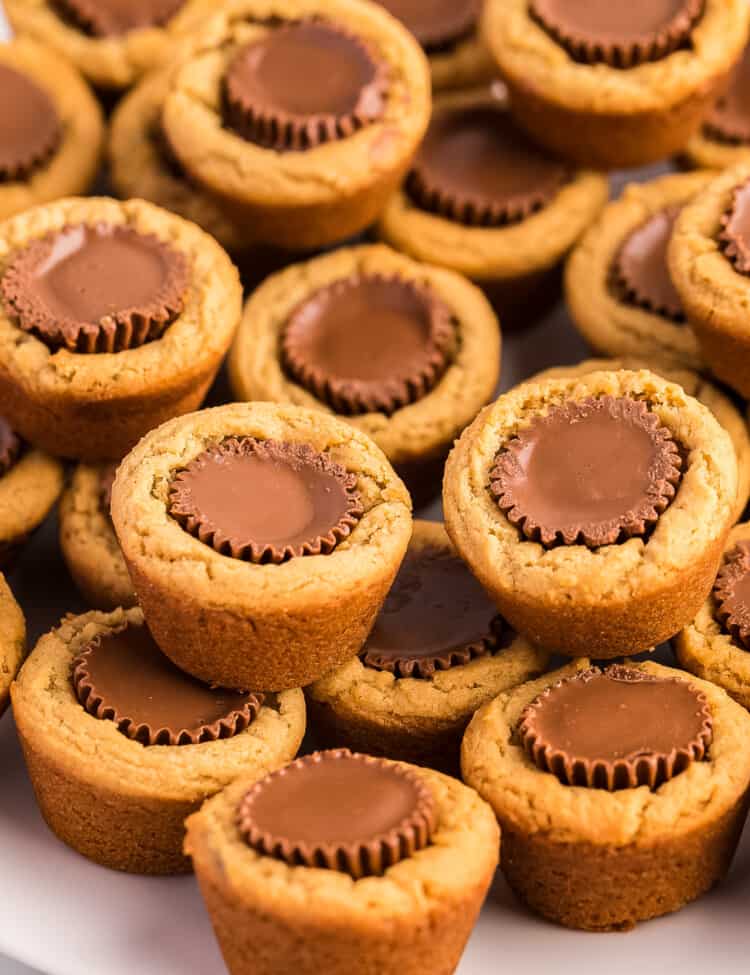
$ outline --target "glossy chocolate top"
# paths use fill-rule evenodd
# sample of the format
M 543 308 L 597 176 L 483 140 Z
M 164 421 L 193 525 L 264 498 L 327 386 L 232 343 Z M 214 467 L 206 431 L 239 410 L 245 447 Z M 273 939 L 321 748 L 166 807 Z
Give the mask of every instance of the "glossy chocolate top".
M 62 134 L 61 122 L 55 105 L 50 96 L 29 76 L 16 70 L 5 64 L 0 63 L 0 183 L 22 181 L 27 178 L 53 155 L 59 144 Z

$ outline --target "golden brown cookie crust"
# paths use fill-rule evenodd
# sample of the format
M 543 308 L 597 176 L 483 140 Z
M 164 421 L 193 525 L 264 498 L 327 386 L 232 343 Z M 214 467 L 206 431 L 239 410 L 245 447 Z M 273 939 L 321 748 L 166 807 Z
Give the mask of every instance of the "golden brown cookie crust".
M 481 27 L 482 36 L 511 92 L 511 103 L 519 122 L 543 143 L 572 158 L 609 168 L 638 165 L 663 158 L 683 147 L 701 123 L 746 44 L 750 12 L 744 0 L 706 0 L 703 16 L 691 33 L 691 46 L 666 57 L 625 70 L 576 62 L 530 15 L 528 0 L 487 0 Z
M 445 52 L 428 54 L 433 92 L 467 89 L 486 84 L 496 76 L 497 70 L 486 46 L 476 32 Z
M 499 377 L 501 339 L 496 317 L 481 292 L 455 273 L 413 261 L 380 244 L 341 249 L 301 264 L 294 265 L 269 278 L 248 300 L 229 358 L 229 374 L 234 395 L 240 400 L 261 400 L 298 405 L 336 415 L 327 404 L 319 400 L 285 373 L 278 352 L 281 332 L 294 308 L 314 291 L 337 280 L 355 275 L 386 274 L 428 284 L 449 307 L 457 323 L 458 339 L 456 356 L 436 386 L 424 397 L 390 415 L 376 413 L 340 418 L 372 438 L 395 466 L 436 459 L 443 461 L 454 440 L 493 394 Z
M 0 63 L 27 75 L 44 90 L 54 103 L 61 125 L 61 142 L 52 157 L 23 181 L 0 183 L 0 220 L 4 220 L 31 207 L 63 197 L 87 192 L 96 176 L 103 146 L 104 128 L 101 111 L 89 88 L 69 63 L 47 48 L 26 37 L 22 37 L 0 46 Z
M 737 645 L 731 636 L 715 617 L 716 603 L 712 593 L 700 608 L 694 620 L 683 629 L 673 640 L 675 652 L 682 667 L 699 677 L 720 686 L 743 707 L 750 709 L 750 653 Z M 725 552 L 730 552 L 738 542 L 750 539 L 750 522 L 736 525 L 728 537 Z
M 74 470 L 70 482 L 61 499 L 59 509 L 59 539 L 63 557 L 77 587 L 89 604 L 97 609 L 108 610 L 136 605 L 136 598 L 124 559 L 109 516 L 102 506 L 101 493 L 102 467 L 80 464 Z
M 721 218 L 730 208 L 734 189 L 750 178 L 750 160 L 721 173 L 683 210 L 676 223 L 669 249 L 668 258 L 671 276 L 699 342 L 702 356 L 715 375 L 746 397 L 750 396 L 750 327 L 747 322 L 746 308 L 750 290 L 750 278 L 739 273 L 719 248 L 717 239 L 721 229 Z
M 430 110 L 430 77 L 425 55 L 407 30 L 379 6 L 354 0 L 245 0 L 238 0 L 229 11 L 218 13 L 196 39 L 195 49 L 176 73 L 164 106 L 164 127 L 181 163 L 234 214 L 240 214 L 263 242 L 299 249 L 320 247 L 359 232 L 376 218 L 405 172 L 427 126 Z M 221 109 L 221 79 L 237 47 L 263 35 L 268 29 L 263 22 L 314 17 L 322 14 L 366 40 L 387 66 L 389 82 L 383 117 L 357 131 L 354 135 L 304 151 L 279 153 L 244 140 L 224 125 Z
M 549 656 L 516 634 L 509 645 L 495 654 L 479 657 L 468 663 L 435 673 L 428 678 L 406 678 L 365 666 L 358 656 L 306 689 L 312 725 L 318 735 L 323 734 L 326 747 L 350 747 L 355 750 L 430 765 L 444 771 L 456 770 L 461 737 L 471 717 L 477 709 L 503 691 L 535 677 L 546 669 Z M 418 552 L 426 548 L 456 554 L 442 523 L 415 520 L 409 552 Z
M 444 487 L 445 525 L 454 544 L 512 625 L 538 645 L 575 657 L 587 652 L 600 659 L 633 654 L 649 648 L 674 634 L 693 616 L 711 588 L 735 508 L 737 493 L 737 464 L 731 440 L 708 409 L 688 395 L 680 387 L 646 371 L 595 372 L 585 376 L 522 384 L 485 409 L 464 433 L 448 459 Z M 628 396 L 644 400 L 687 453 L 677 497 L 662 515 L 648 541 L 634 537 L 621 544 L 593 549 L 581 545 L 561 546 L 547 550 L 537 543 L 521 539 L 488 490 L 489 474 L 498 448 L 534 417 L 565 401 L 605 395 Z
M 15 464 L 0 479 L 0 563 L 7 564 L 19 548 L 47 517 L 62 492 L 64 484 L 64 469 L 59 461 L 37 450 L 29 449 L 23 452 Z
M 685 148 L 680 154 L 680 163 L 696 169 L 704 169 L 718 171 L 746 162 L 750 162 L 750 145 L 745 144 L 739 145 L 725 143 L 713 138 L 701 128 L 691 139 Z
M 750 771 L 750 756 L 742 744 L 750 733 L 750 716 L 716 686 L 651 662 L 632 665 L 655 676 L 681 677 L 706 696 L 713 718 L 713 737 L 708 761 L 697 762 L 653 792 L 646 787 L 612 791 L 564 785 L 553 774 L 540 771 L 522 748 L 515 733 L 522 710 L 546 688 L 558 680 L 588 666 L 588 660 L 579 660 L 567 667 L 501 695 L 477 713 L 464 738 L 462 757 L 463 778 L 493 806 L 503 830 L 503 869 L 510 882 L 532 908 L 561 923 L 591 930 L 632 926 L 637 921 L 675 910 L 713 886 L 728 868 L 746 814 Z M 566 876 L 565 890 L 560 886 L 560 876 Z M 556 878 L 545 870 L 561 870 Z
M 26 628 L 24 615 L 16 601 L 4 577 L 0 573 L 0 718 L 6 709 L 10 699 L 10 687 L 24 659 L 26 648 Z
M 112 518 L 138 597 L 158 644 L 179 666 L 203 680 L 269 690 L 306 685 L 359 651 L 400 565 L 411 533 L 410 497 L 383 454 L 369 438 L 342 421 L 318 411 L 267 403 L 237 403 L 174 419 L 148 434 L 120 465 L 113 490 Z M 186 466 L 210 444 L 232 436 L 306 443 L 355 475 L 364 512 L 353 531 L 330 555 L 296 557 L 281 565 L 258 565 L 221 555 L 185 531 L 167 512 L 167 493 L 173 472 Z
M 426 769 L 409 766 L 433 792 L 439 820 L 431 845 L 388 869 L 384 876 L 356 880 L 339 871 L 289 866 L 282 861 L 259 855 L 244 842 L 235 823 L 237 805 L 250 783 L 239 780 L 190 818 L 186 843 L 227 964 L 232 971 L 244 971 L 250 958 L 255 975 L 294 971 L 302 975 L 312 975 L 324 968 L 328 975 L 350 975 L 367 958 L 367 971 L 384 975 L 450 975 L 454 971 L 494 873 L 497 860 L 499 835 L 495 818 L 487 805 L 457 780 Z
M 141 200 L 117 201 L 105 198 L 71 198 L 36 208 L 5 222 L 0 228 L 0 277 L 18 249 L 52 231 L 77 223 L 126 225 L 141 233 L 153 234 L 185 254 L 190 264 L 190 284 L 181 314 L 159 340 L 115 354 L 78 354 L 62 349 L 54 351 L 33 335 L 22 331 L 0 308 L 0 408 L 23 437 L 55 454 L 89 460 L 119 459 L 145 432 L 166 419 L 199 406 L 232 339 L 240 317 L 242 296 L 238 273 L 216 241 L 193 224 Z
M 39 806 L 50 828 L 64 841 L 86 856 L 111 868 L 135 872 L 160 873 L 183 872 L 191 868 L 182 851 L 184 817 L 198 809 L 203 801 L 243 774 L 254 780 L 292 760 L 304 735 L 305 709 L 302 691 L 292 690 L 265 704 L 250 727 L 232 738 L 192 745 L 147 747 L 119 732 L 114 722 L 93 717 L 79 703 L 70 679 L 71 662 L 92 639 L 128 623 L 138 625 L 143 619 L 140 609 L 118 610 L 108 614 L 97 612 L 66 618 L 59 627 L 41 638 L 12 688 L 14 717 Z
M 135 30 L 119 37 L 99 38 L 90 36 L 72 26 L 60 17 L 49 0 L 6 0 L 5 9 L 12 27 L 18 34 L 27 35 L 56 51 L 75 66 L 98 88 L 119 90 L 129 87 L 146 72 L 161 65 L 178 51 L 178 38 L 214 9 L 214 0 L 187 0 L 182 8 L 165 27 Z
M 588 359 L 575 365 L 554 367 L 543 371 L 531 377 L 528 381 L 534 383 L 547 379 L 574 378 L 585 376 L 593 372 L 627 370 L 635 371 L 649 368 L 667 381 L 680 385 L 688 395 L 696 399 L 709 409 L 729 435 L 735 450 L 738 469 L 738 484 L 737 501 L 734 511 L 734 522 L 739 521 L 750 499 L 750 433 L 746 420 L 728 396 L 703 376 L 696 372 L 672 367 L 662 368 L 638 358 L 618 358 L 614 359 Z
M 565 277 L 566 300 L 574 323 L 593 350 L 605 355 L 638 357 L 646 360 L 653 366 L 694 369 L 702 368 L 697 339 L 688 326 L 622 300 L 611 286 L 611 268 L 620 248 L 627 237 L 651 217 L 668 207 L 685 205 L 707 185 L 712 176 L 703 173 L 669 175 L 646 183 L 630 183 L 621 198 L 607 205 L 596 221 L 586 232 L 571 254 L 566 266 Z

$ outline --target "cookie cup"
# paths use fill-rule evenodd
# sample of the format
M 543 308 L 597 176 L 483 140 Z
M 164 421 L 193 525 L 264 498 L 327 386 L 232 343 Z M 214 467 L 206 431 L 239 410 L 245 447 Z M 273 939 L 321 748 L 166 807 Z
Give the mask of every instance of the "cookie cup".
M 681 666 L 689 672 L 722 688 L 741 705 L 750 710 L 750 653 L 737 643 L 716 618 L 716 602 L 712 593 L 700 608 L 693 621 L 684 628 L 673 640 L 673 646 Z M 729 553 L 738 542 L 750 540 L 750 522 L 736 525 L 728 537 L 725 551 Z
M 649 649 L 678 632 L 693 616 L 711 589 L 734 512 L 737 496 L 737 464 L 731 440 L 710 411 L 678 386 L 647 371 L 598 372 L 579 378 L 554 379 L 522 384 L 485 409 L 464 433 L 447 461 L 443 495 L 446 527 L 454 545 L 496 603 L 504 618 L 535 645 L 569 656 L 608 659 Z M 537 416 L 562 403 L 605 395 L 644 400 L 676 440 L 684 457 L 682 476 L 676 495 L 647 539 L 633 537 L 622 543 L 591 549 L 584 545 L 562 545 L 549 549 L 524 537 L 505 516 L 488 489 L 490 471 L 499 448 Z
M 230 344 L 239 321 L 242 296 L 237 271 L 215 241 L 195 225 L 140 199 L 121 202 L 105 198 L 72 198 L 32 209 L 0 225 L 0 277 L 17 251 L 36 239 L 74 224 L 127 226 L 143 234 L 152 234 L 187 256 L 190 278 L 182 312 L 158 340 L 122 352 L 86 354 L 51 348 L 33 334 L 23 331 L 0 307 L 0 409 L 23 438 L 52 454 L 89 461 L 119 460 L 146 432 L 171 417 L 199 407 Z
M 388 592 L 407 547 L 411 529 L 410 499 L 406 490 L 377 446 L 365 435 L 325 413 L 284 405 L 252 403 L 220 407 L 173 420 L 148 434 L 119 467 L 112 494 L 112 518 L 139 602 L 158 645 L 180 668 L 209 683 L 274 691 L 308 684 L 358 653 Z M 222 555 L 184 530 L 168 512 L 168 492 L 172 477 L 212 444 L 232 436 L 308 444 L 355 475 L 364 513 L 352 531 L 330 554 L 299 556 L 280 565 L 256 564 Z
M 451 46 L 446 51 L 428 52 L 428 56 L 433 92 L 463 90 L 483 85 L 492 81 L 497 73 L 495 62 L 476 32 Z
M 24 615 L 16 601 L 4 577 L 0 574 L 0 718 L 5 711 L 10 699 L 10 687 L 23 661 L 26 647 L 26 628 Z
M 194 745 L 145 746 L 121 733 L 113 721 L 94 717 L 79 703 L 71 682 L 71 662 L 92 639 L 129 623 L 138 625 L 143 619 L 140 609 L 119 610 L 108 614 L 93 612 L 66 618 L 61 625 L 41 638 L 11 690 L 14 716 L 24 756 L 40 809 L 51 830 L 65 843 L 93 861 L 110 868 L 134 873 L 165 874 L 188 872 L 191 864 L 182 851 L 185 818 L 200 807 L 203 801 L 242 775 L 253 781 L 290 761 L 296 754 L 305 732 L 305 708 L 302 692 L 294 689 L 266 702 L 249 728 L 233 737 Z
M 65 60 L 46 47 L 25 36 L 0 46 L 0 63 L 27 76 L 46 93 L 53 103 L 58 116 L 61 130 L 60 142 L 52 156 L 23 180 L 0 182 L 0 221 L 32 207 L 63 197 L 87 192 L 96 176 L 103 148 L 104 128 L 101 111 L 93 95 L 76 70 Z
M 446 270 L 416 262 L 380 244 L 341 249 L 301 264 L 294 265 L 268 279 L 248 300 L 229 358 L 229 373 L 232 390 L 237 400 L 260 400 L 284 403 L 320 410 L 345 422 L 372 438 L 405 482 L 417 507 L 428 502 L 439 492 L 445 460 L 454 441 L 493 395 L 499 377 L 501 342 L 497 319 L 482 294 L 461 276 Z M 452 311 L 457 337 L 455 356 L 436 385 L 422 398 L 389 414 L 376 412 L 353 416 L 340 415 L 288 375 L 279 356 L 282 333 L 294 309 L 316 291 L 341 279 L 375 274 L 393 276 L 427 285 Z
M 102 505 L 101 467 L 80 464 L 76 467 L 60 502 L 58 513 L 60 547 L 68 569 L 78 589 L 88 604 L 96 609 L 107 610 L 136 605 L 136 598 L 124 559 L 109 515 Z
M 700 129 L 691 139 L 685 148 L 679 155 L 678 161 L 683 167 L 719 171 L 744 163 L 750 162 L 750 145 L 723 142 L 711 137 L 704 129 Z
M 422 768 L 410 767 L 431 790 L 437 807 L 437 827 L 429 846 L 386 870 L 385 874 L 356 880 L 340 871 L 294 866 L 258 853 L 246 844 L 236 825 L 237 806 L 253 780 L 238 780 L 188 820 L 186 843 L 230 975 L 278 975 L 283 972 L 316 975 L 323 968 L 331 975 L 415 975 L 449 975 L 454 972 L 478 914 L 497 865 L 499 834 L 491 809 L 472 791 L 456 780 Z
M 721 219 L 731 206 L 734 189 L 750 178 L 750 160 L 716 176 L 708 185 L 682 212 L 676 223 L 668 254 L 670 273 L 700 346 L 701 355 L 713 373 L 745 397 L 750 397 L 750 327 L 747 321 L 747 303 L 750 298 L 750 278 L 738 272 L 719 247 L 717 239 L 721 231 Z
M 258 242 L 296 250 L 319 248 L 357 234 L 376 219 L 403 176 L 427 127 L 431 103 L 429 70 L 425 56 L 407 29 L 377 5 L 355 0 L 240 0 L 205 24 L 192 52 L 176 73 L 164 105 L 163 122 L 169 140 L 183 167 L 221 203 L 232 218 L 252 228 Z M 383 116 L 350 136 L 302 151 L 275 151 L 243 139 L 224 124 L 222 109 L 222 79 L 238 48 L 262 36 L 277 23 L 321 16 L 366 41 L 388 69 L 388 86 Z
M 624 300 L 613 285 L 612 268 L 621 247 L 628 237 L 652 217 L 669 207 L 679 207 L 686 204 L 710 182 L 711 174 L 693 173 L 668 175 L 646 183 L 630 183 L 618 200 L 607 205 L 596 221 L 586 232 L 569 257 L 565 271 L 565 297 L 574 324 L 594 352 L 614 356 L 632 356 L 644 359 L 653 367 L 700 369 L 703 365 L 696 336 L 689 326 Z
M 59 461 L 37 450 L 25 450 L 16 462 L 0 479 L 0 568 L 9 567 L 30 536 L 44 521 L 58 500 L 64 485 L 64 469 Z
M 541 144 L 583 165 L 604 169 L 635 167 L 663 159 L 686 145 L 721 92 L 746 43 L 750 11 L 744 0 L 706 0 L 702 17 L 691 32 L 691 44 L 663 58 L 623 70 L 600 63 L 592 65 L 578 62 L 531 17 L 528 0 L 488 0 L 483 11 L 482 35 L 509 89 L 512 111 L 519 124 Z
M 588 666 L 588 660 L 580 660 L 562 670 L 505 693 L 479 711 L 468 728 L 462 747 L 463 778 L 495 809 L 502 831 L 501 867 L 512 889 L 534 912 L 568 927 L 594 931 L 630 929 L 638 922 L 676 911 L 714 886 L 728 871 L 746 818 L 750 783 L 750 757 L 741 744 L 750 733 L 750 716 L 716 686 L 653 663 L 633 665 L 654 676 L 682 678 L 707 697 L 713 720 L 713 739 L 707 760 L 693 762 L 686 770 L 653 791 L 646 786 L 615 791 L 564 785 L 553 774 L 538 769 L 518 742 L 516 731 L 522 710 L 551 684 Z

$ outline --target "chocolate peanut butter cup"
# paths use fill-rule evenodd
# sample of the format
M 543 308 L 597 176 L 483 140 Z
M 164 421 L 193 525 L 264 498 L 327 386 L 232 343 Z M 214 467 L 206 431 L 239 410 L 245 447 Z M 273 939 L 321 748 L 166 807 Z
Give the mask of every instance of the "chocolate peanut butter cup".
M 732 196 L 732 203 L 730 208 L 721 219 L 722 230 L 718 238 L 720 247 L 727 258 L 734 266 L 735 270 L 742 274 L 750 274 L 750 181 L 746 181 L 734 189 Z
M 501 647 L 509 631 L 490 599 L 462 561 L 443 548 L 424 548 L 407 555 L 360 656 L 367 667 L 392 672 L 398 677 L 428 678 L 438 672 L 469 663 L 473 659 L 493 653 Z
M 750 47 L 748 47 L 732 73 L 729 88 L 717 101 L 704 123 L 703 131 L 709 138 L 732 145 L 744 145 L 750 143 Z
M 227 439 L 207 449 L 174 477 L 169 494 L 169 512 L 186 530 L 221 554 L 251 562 L 280 564 L 295 557 L 328 554 L 349 535 L 363 513 L 355 476 L 306 444 L 243 437 Z
M 673 437 L 644 402 L 627 397 L 602 396 L 562 403 L 536 419 L 500 449 L 490 476 L 490 490 L 507 519 L 529 539 L 547 546 L 584 544 L 591 548 L 614 544 L 630 537 L 646 537 L 673 499 L 681 476 L 682 458 Z
M 624 4 L 613 3 L 609 0 L 530 0 L 530 14 L 555 41 L 563 47 L 574 60 L 588 64 L 604 63 L 611 67 L 625 69 L 664 58 L 675 51 L 689 45 L 692 30 L 703 15 L 704 0 L 637 0 Z
M 4 417 L 0 416 L 0 477 L 9 471 L 19 458 L 22 448 L 22 441 L 12 429 L 10 425 Z
M 28 76 L 4 64 L 0 64 L 0 183 L 23 180 L 46 162 L 54 154 L 61 140 L 62 128 L 57 110 L 50 96 Z
M 131 625 L 99 636 L 88 645 L 72 663 L 72 681 L 79 702 L 91 714 L 100 719 L 113 721 L 122 734 L 147 746 L 197 744 L 231 737 L 245 730 L 255 718 L 263 702 L 263 695 L 208 686 L 183 673 L 162 653 L 145 625 Z
M 282 860 L 291 865 L 324 868 L 349 873 L 354 879 L 381 875 L 390 867 L 428 846 L 437 824 L 436 803 L 427 785 L 410 770 L 379 759 L 341 749 L 317 753 L 298 760 L 256 783 L 245 795 L 238 810 L 238 827 L 246 842 L 259 853 Z
M 712 738 L 712 716 L 706 697 L 681 678 L 659 677 L 622 665 L 614 665 L 604 670 L 592 668 L 560 681 L 547 689 L 524 709 L 517 732 L 527 754 L 541 770 L 552 773 L 565 784 L 613 791 L 647 785 L 652 790 L 684 771 L 694 762 L 706 759 Z
M 716 605 L 715 616 L 743 649 L 750 651 L 750 541 L 740 541 L 727 555 L 714 587 L 714 597 Z
M 231 63 L 224 80 L 225 124 L 245 139 L 276 150 L 303 150 L 350 136 L 383 114 L 387 81 L 387 69 L 362 40 L 339 27 L 324 21 L 303 21 L 272 29 L 261 39 L 243 47 Z
M 105 38 L 122 36 L 133 30 L 163 26 L 184 6 L 185 0 L 52 0 L 53 5 L 64 19 L 87 35 Z
M 364 275 L 337 281 L 315 292 L 293 311 L 282 337 L 282 362 L 287 372 L 317 398 L 329 404 L 337 413 L 348 415 L 381 412 L 388 415 L 424 396 L 434 388 L 450 364 L 456 343 L 456 330 L 450 309 L 429 287 L 409 280 L 381 275 Z
M 12 259 L 0 283 L 0 292 L 6 313 L 25 331 L 33 333 L 52 348 L 64 347 L 77 353 L 113 353 L 136 347 L 159 338 L 180 313 L 189 280 L 189 265 L 184 255 L 153 235 L 140 233 L 127 226 L 102 224 L 69 226 L 31 242 Z
M 569 167 L 532 143 L 514 124 L 504 108 L 483 103 L 459 108 L 446 107 L 435 114 L 413 164 L 407 183 L 408 192 L 420 207 L 466 225 L 477 226 L 500 226 L 521 221 L 549 203 L 572 175 Z
M 476 27 L 480 10 L 480 0 L 378 0 L 378 2 L 405 25 L 428 53 L 440 53 L 450 49 L 473 32 Z
M 667 248 L 681 207 L 671 206 L 653 215 L 625 239 L 615 259 L 612 270 L 616 285 L 628 302 L 661 315 L 675 322 L 684 322 L 685 318 L 680 299 L 671 278 L 667 263 Z

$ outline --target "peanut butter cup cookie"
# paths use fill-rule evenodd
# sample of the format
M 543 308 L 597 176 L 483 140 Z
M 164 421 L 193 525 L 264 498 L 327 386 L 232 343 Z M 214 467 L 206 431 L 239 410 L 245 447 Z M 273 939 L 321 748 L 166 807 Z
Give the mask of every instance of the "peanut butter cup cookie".
M 13 595 L 4 577 L 0 574 L 0 718 L 6 709 L 10 699 L 10 687 L 23 661 L 26 647 L 26 629 L 24 616 Z
M 87 192 L 95 177 L 100 160 L 104 131 L 100 109 L 84 81 L 66 61 L 30 39 L 22 38 L 0 46 L 0 221 L 31 207 L 60 197 Z
M 430 79 L 425 57 L 409 32 L 378 5 L 353 0 L 241 0 L 214 17 L 204 39 L 198 38 L 191 54 L 175 73 L 163 107 L 163 126 L 168 140 L 184 169 L 220 201 L 233 220 L 241 220 L 264 243 L 297 250 L 317 248 L 358 233 L 375 220 L 403 176 L 426 128 L 430 109 Z
M 310 721 L 317 741 L 328 746 L 348 746 L 373 754 L 429 766 L 452 773 L 458 770 L 460 742 L 468 722 L 477 709 L 500 693 L 545 671 L 548 657 L 513 631 L 497 613 L 497 609 L 453 548 L 441 524 L 416 520 L 410 546 L 392 588 L 359 656 L 307 688 Z
M 596 372 L 585 376 L 524 383 L 484 410 L 462 436 L 447 462 L 443 504 L 448 532 L 462 557 L 495 600 L 505 619 L 538 646 L 572 656 L 590 655 L 602 659 L 642 652 L 675 634 L 694 616 L 712 586 L 735 509 L 737 494 L 737 464 L 731 440 L 710 411 L 680 387 L 645 371 Z
M 559 294 L 559 263 L 606 203 L 609 185 L 601 174 L 576 170 L 534 145 L 512 122 L 504 99 L 491 91 L 443 95 L 437 99 L 431 123 L 403 188 L 392 197 L 377 230 L 386 242 L 415 258 L 461 272 L 482 286 L 498 310 L 502 326 L 524 324 L 549 307 Z
M 148 434 L 120 465 L 113 489 L 111 514 L 138 598 L 158 644 L 181 668 L 208 682 L 273 690 L 308 684 L 358 653 L 385 598 L 408 545 L 411 523 L 409 496 L 379 448 L 363 434 L 325 413 L 289 406 L 255 403 L 227 405 L 171 421 Z
M 411 260 L 381 245 L 345 249 L 290 267 L 268 279 L 248 301 L 229 359 L 230 380 L 237 399 L 288 402 L 334 414 L 373 438 L 405 481 L 418 507 L 440 492 L 444 462 L 455 439 L 494 394 L 500 369 L 500 335 L 496 318 L 480 292 L 456 274 Z
M 699 610 L 694 620 L 674 638 L 674 648 L 681 665 L 687 670 L 721 687 L 746 708 L 750 709 L 750 522 L 735 526 L 729 536 L 723 561 L 712 593 Z
M 318 753 L 295 762 L 258 782 L 239 780 L 188 820 L 186 844 L 230 975 L 278 975 L 282 973 L 348 975 L 355 971 L 364 975 L 450 975 L 454 973 L 493 876 L 498 856 L 498 829 L 491 809 L 460 782 L 432 771 L 340 750 Z
M 145 202 L 94 198 L 62 200 L 27 212 L 0 225 L 0 408 L 24 438 L 54 454 L 90 461 L 121 458 L 144 433 L 167 418 L 198 408 L 234 335 L 241 311 L 241 290 L 236 270 L 216 241 L 192 224 Z
M 116 470 L 116 464 L 92 465 L 79 464 L 76 468 L 59 504 L 59 540 L 62 553 L 73 580 L 89 605 L 98 609 L 107 610 L 135 605 L 136 599 L 127 569 L 110 517 L 111 492 Z
M 668 253 L 670 273 L 690 323 L 698 339 L 702 357 L 715 375 L 747 398 L 750 394 L 750 326 L 747 319 L 747 303 L 750 296 L 750 160 L 718 175 L 682 211 L 676 223 Z
M 750 733 L 750 716 L 719 688 L 670 668 L 649 663 L 585 669 L 585 661 L 500 695 L 475 715 L 463 742 L 462 765 L 465 780 L 494 807 L 502 829 L 502 869 L 511 887 L 534 911 L 565 926 L 590 930 L 619 930 L 679 909 L 717 884 L 728 871 L 747 815 L 750 759 L 743 743 Z
M 671 277 L 667 262 L 667 249 L 676 220 L 682 207 L 709 184 L 711 176 L 702 173 L 668 175 L 650 182 L 629 184 L 621 198 L 605 207 L 598 219 L 587 231 L 568 259 L 565 275 L 566 300 L 574 323 L 594 351 L 616 356 L 636 356 L 654 367 L 700 369 L 703 365 L 695 335 L 687 325 L 685 313 Z
M 129 872 L 157 874 L 187 872 L 191 865 L 182 852 L 185 818 L 241 774 L 252 782 L 295 757 L 305 731 L 305 709 L 302 691 L 294 690 L 271 696 L 204 685 L 178 670 L 158 649 L 137 608 L 107 614 L 95 612 L 68 618 L 40 640 L 12 688 L 13 711 L 27 766 L 42 814 L 55 835 L 81 854 L 107 867 Z
M 657 161 L 683 148 L 700 126 L 740 56 L 747 40 L 750 11 L 745 0 L 639 0 L 625 4 L 614 4 L 609 0 L 594 0 L 584 4 L 571 0 L 486 0 L 482 26 L 483 37 L 511 93 L 511 109 L 520 124 L 540 143 L 582 164 L 605 169 L 630 167 Z
M 742 57 L 732 72 L 727 90 L 720 96 L 707 116 L 699 132 L 694 135 L 681 155 L 681 160 L 695 167 L 720 170 L 750 159 L 750 47 L 746 47 Z

